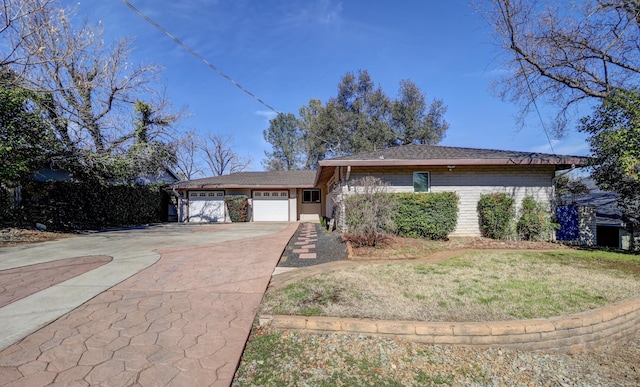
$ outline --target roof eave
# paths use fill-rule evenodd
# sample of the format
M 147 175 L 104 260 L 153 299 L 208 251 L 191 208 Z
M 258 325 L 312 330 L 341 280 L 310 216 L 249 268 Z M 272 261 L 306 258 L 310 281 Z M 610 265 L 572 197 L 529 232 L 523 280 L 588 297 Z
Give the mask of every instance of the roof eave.
M 325 183 L 322 173 L 324 168 L 348 166 L 361 166 L 376 167 L 399 166 L 443 166 L 454 165 L 459 166 L 463 165 L 470 166 L 503 165 L 555 165 L 556 170 L 562 170 L 586 166 L 588 161 L 588 157 L 574 156 L 560 156 L 562 157 L 538 158 L 523 158 L 519 159 L 511 158 L 479 159 L 379 159 L 357 160 L 345 160 L 327 159 L 319 161 L 319 167 L 316 174 L 315 185 L 320 185 Z
M 178 184 L 172 185 L 172 187 L 179 190 L 183 189 L 262 189 L 266 190 L 273 189 L 282 189 L 313 188 L 316 186 L 312 184 L 298 185 L 276 185 L 254 184 L 249 185 L 233 184 L 204 184 L 182 185 Z
M 586 162 L 586 158 L 569 156 L 570 157 L 528 158 L 503 158 L 481 159 L 380 159 L 358 160 L 338 160 L 332 159 L 319 161 L 319 165 L 328 167 L 333 166 L 428 166 L 467 165 L 475 165 L 479 166 L 484 165 L 564 165 L 583 166 Z

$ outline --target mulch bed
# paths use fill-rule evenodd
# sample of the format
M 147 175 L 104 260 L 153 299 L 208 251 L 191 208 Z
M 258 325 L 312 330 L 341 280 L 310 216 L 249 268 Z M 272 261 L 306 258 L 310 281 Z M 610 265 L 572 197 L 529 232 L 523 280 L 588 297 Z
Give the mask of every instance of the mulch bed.
M 304 225 L 300 224 L 296 232 L 289 242 L 285 249 L 278 265 L 280 267 L 307 267 L 334 261 L 345 260 L 348 256 L 346 243 L 343 242 L 340 233 L 328 231 L 320 224 L 314 224 L 317 236 L 316 248 L 312 251 L 316 253 L 316 259 L 301 259 L 299 254 L 292 252 L 299 247 L 294 245 L 301 233 Z

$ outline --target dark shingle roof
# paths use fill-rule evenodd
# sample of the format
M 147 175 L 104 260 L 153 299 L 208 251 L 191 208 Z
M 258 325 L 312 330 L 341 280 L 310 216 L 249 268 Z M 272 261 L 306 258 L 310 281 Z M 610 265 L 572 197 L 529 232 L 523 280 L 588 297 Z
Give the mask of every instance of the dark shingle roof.
M 321 184 L 327 181 L 333 174 L 333 167 L 350 166 L 385 167 L 404 166 L 435 166 L 460 165 L 472 166 L 495 165 L 554 165 L 557 170 L 566 169 L 576 166 L 582 166 L 587 163 L 588 157 L 557 155 L 543 153 L 471 148 L 440 146 L 416 144 L 412 144 L 328 159 L 320 161 L 316 184 Z
M 281 171 L 241 172 L 232 174 L 179 182 L 173 185 L 174 188 L 256 188 L 260 187 L 269 188 L 306 188 L 314 186 L 316 171 L 304 170 L 299 171 Z
M 472 148 L 441 146 L 414 144 L 394 147 L 368 152 L 361 153 L 329 159 L 330 161 L 353 160 L 477 160 L 480 165 L 482 160 L 494 160 L 498 159 L 505 160 L 511 160 L 534 159 L 551 161 L 568 157 L 544 153 L 514 151 Z

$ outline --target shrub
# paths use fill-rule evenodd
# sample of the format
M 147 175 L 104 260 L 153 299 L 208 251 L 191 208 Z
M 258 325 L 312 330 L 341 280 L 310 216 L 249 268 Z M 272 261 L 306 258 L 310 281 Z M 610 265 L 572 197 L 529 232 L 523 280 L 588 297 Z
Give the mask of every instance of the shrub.
M 439 193 L 403 193 L 394 195 L 397 205 L 397 210 L 394 212 L 393 219 L 396 229 L 398 235 L 406 237 L 431 239 L 435 240 L 440 239 L 446 239 L 450 233 L 454 230 L 457 224 L 458 212 L 458 203 L 459 199 L 456 193 L 452 192 L 443 192 Z
M 346 196 L 345 203 L 345 213 L 347 232 L 345 238 L 359 245 L 374 246 L 378 245 L 388 238 L 388 233 L 393 232 L 394 226 L 392 218 L 396 205 L 392 195 L 386 193 L 388 184 L 377 178 L 370 176 L 354 180 L 351 185 L 354 193 Z
M 14 205 L 13 200 L 12 193 L 9 189 L 4 186 L 0 184 L 0 226 L 7 223 L 13 219 L 13 207 Z
M 483 236 L 494 239 L 508 239 L 513 237 L 514 203 L 514 198 L 504 193 L 493 193 L 489 194 L 482 194 L 477 206 L 480 219 L 480 226 Z
M 28 224 L 37 222 L 45 224 L 50 230 L 63 230 L 96 229 L 108 227 L 127 226 L 145 224 L 160 221 L 163 213 L 163 204 L 166 204 L 166 193 L 159 187 L 155 185 L 111 185 L 96 183 L 66 181 L 62 182 L 36 182 L 32 181 L 23 183 L 20 217 L 21 221 Z
M 552 221 L 548 211 L 546 209 L 543 204 L 538 202 L 531 196 L 526 196 L 521 203 L 520 216 L 516 225 L 516 229 L 520 238 L 524 240 L 532 241 L 549 240 L 551 237 L 552 233 L 558 226 Z
M 249 207 L 248 202 L 248 197 L 245 195 L 229 195 L 224 198 L 227 208 L 229 216 L 232 222 L 247 222 L 249 217 L 248 216 L 248 211 Z

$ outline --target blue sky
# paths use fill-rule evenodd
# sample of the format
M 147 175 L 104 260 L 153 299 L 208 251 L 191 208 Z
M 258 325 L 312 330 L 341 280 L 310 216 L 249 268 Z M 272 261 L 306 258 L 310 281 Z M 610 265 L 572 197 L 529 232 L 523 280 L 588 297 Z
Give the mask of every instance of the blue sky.
M 400 79 L 412 79 L 425 93 L 428 100 L 439 97 L 448 107 L 445 118 L 451 125 L 441 145 L 529 151 L 550 152 L 549 144 L 537 116 L 532 116 L 520 131 L 515 120 L 517 107 L 494 96 L 490 89 L 491 80 L 503 71 L 488 27 L 467 0 L 398 2 L 354 0 L 346 1 L 320 0 L 297 1 L 289 0 L 129 0 L 135 7 L 161 25 L 236 81 L 279 111 L 294 114 L 313 97 L 325 101 L 337 94 L 337 86 L 344 73 L 365 69 L 390 97 L 396 97 Z M 78 7 L 79 15 L 87 15 L 90 21 L 102 20 L 107 38 L 133 37 L 135 50 L 131 57 L 134 63 L 154 63 L 163 67 L 162 85 L 176 108 L 186 107 L 191 115 L 180 124 L 180 128 L 232 136 L 235 152 L 253 159 L 252 170 L 260 170 L 265 151 L 271 148 L 262 135 L 274 113 L 256 101 L 178 46 L 161 32 L 135 14 L 122 1 L 64 2 Z M 561 140 L 551 142 L 557 154 L 587 155 L 588 148 L 583 134 L 573 131 Z

